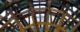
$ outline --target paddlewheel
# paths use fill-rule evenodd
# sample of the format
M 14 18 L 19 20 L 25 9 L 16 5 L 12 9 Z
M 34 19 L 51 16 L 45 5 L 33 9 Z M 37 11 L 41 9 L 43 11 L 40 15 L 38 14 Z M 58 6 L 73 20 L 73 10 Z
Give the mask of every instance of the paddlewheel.
M 0 32 L 80 32 L 80 0 L 0 0 Z

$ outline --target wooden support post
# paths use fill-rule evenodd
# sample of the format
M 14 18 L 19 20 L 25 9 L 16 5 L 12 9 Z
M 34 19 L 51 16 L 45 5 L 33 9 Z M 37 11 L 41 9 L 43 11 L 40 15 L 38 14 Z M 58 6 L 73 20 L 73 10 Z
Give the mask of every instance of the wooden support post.
M 38 32 L 38 25 L 36 17 L 36 14 L 32 4 L 32 0 L 30 0 L 29 3 L 29 10 L 31 10 L 32 14 L 31 13 L 32 17 L 32 18 L 34 26 L 34 32 Z
M 48 27 L 49 29 L 48 25 L 49 21 L 48 23 L 49 19 L 47 18 L 49 18 L 49 14 L 51 10 L 51 0 L 48 0 L 47 4 L 48 2 L 47 7 L 47 8 L 45 12 L 45 17 L 44 24 L 45 22 L 44 27 L 44 32 L 48 32 L 49 31 Z

